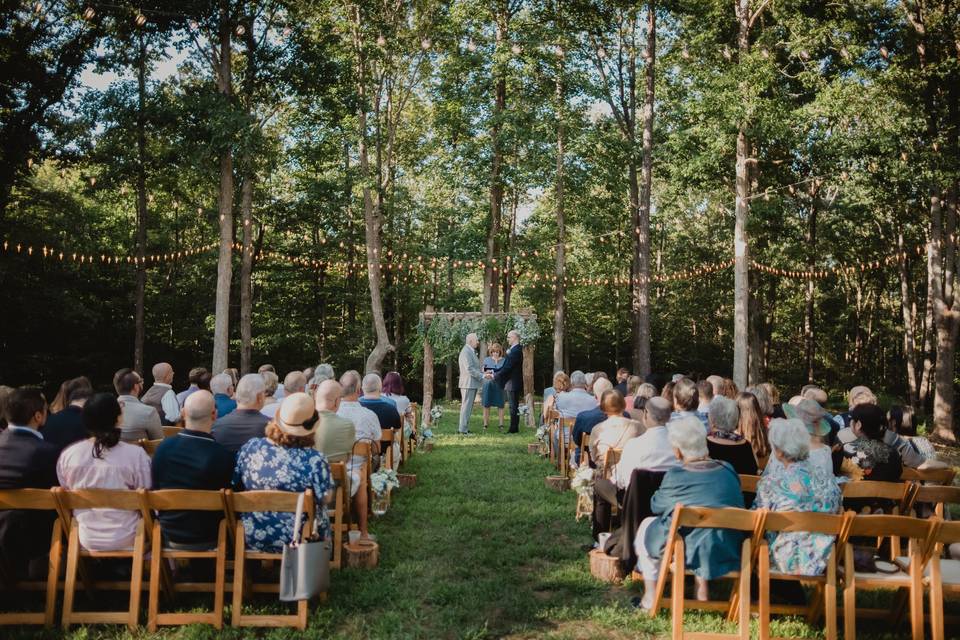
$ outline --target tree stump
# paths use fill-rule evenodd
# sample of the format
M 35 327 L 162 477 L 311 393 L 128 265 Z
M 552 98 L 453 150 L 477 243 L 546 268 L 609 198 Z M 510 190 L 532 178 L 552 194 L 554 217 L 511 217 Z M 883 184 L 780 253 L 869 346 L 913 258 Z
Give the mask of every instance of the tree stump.
M 536 454 L 540 452 L 540 444 L 538 443 L 529 443 L 528 446 L 528 453 L 531 454 Z
M 401 488 L 411 488 L 416 486 L 417 482 L 417 478 L 416 474 L 400 473 L 397 476 Z
M 431 441 L 426 441 L 421 444 L 421 450 L 424 452 L 431 452 L 433 449 L 433 442 Z
M 379 560 L 379 547 L 377 543 L 370 540 L 358 540 L 344 545 L 345 557 L 345 563 L 347 567 L 354 568 L 377 568 Z
M 547 487 L 559 492 L 567 491 L 570 487 L 570 479 L 565 476 L 547 476 L 545 479 L 545 483 Z
M 589 552 L 590 571 L 592 575 L 599 580 L 609 583 L 618 584 L 622 583 L 625 576 L 620 563 L 619 558 L 605 554 L 601 549 L 594 549 Z

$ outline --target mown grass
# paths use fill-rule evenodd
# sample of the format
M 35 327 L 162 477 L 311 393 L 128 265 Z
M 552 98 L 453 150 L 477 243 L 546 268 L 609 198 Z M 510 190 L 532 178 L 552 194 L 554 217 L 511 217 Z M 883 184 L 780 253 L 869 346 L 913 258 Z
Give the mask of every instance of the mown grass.
M 546 488 L 542 478 L 550 473 L 550 464 L 526 452 L 526 444 L 533 440 L 530 429 L 516 436 L 493 432 L 466 439 L 455 434 L 455 406 L 450 406 L 437 429 L 436 447 L 432 453 L 418 453 L 404 470 L 418 474 L 418 487 L 396 492 L 388 515 L 374 521 L 371 529 L 381 542 L 381 565 L 375 570 L 344 570 L 334 573 L 329 601 L 314 608 L 307 631 L 230 629 L 218 632 L 204 625 L 167 628 L 152 636 L 190 639 L 253 637 L 337 639 L 482 639 L 495 638 L 568 640 L 669 637 L 669 613 L 652 620 L 630 608 L 631 587 L 613 587 L 592 579 L 582 545 L 590 541 L 589 523 L 573 521 L 574 494 L 558 494 Z M 132 634 L 122 627 L 103 626 L 45 633 L 34 629 L 8 629 L 0 632 L 5 637 L 134 638 L 151 636 L 144 630 Z M 802 638 L 823 637 L 823 630 L 795 619 L 775 620 L 774 635 Z M 689 631 L 733 630 L 719 615 L 690 612 L 684 617 Z M 858 623 L 859 637 L 904 637 L 908 630 Z M 250 601 L 250 609 L 266 612 L 283 610 L 283 606 L 264 595 Z M 476 417 L 472 429 L 481 429 Z

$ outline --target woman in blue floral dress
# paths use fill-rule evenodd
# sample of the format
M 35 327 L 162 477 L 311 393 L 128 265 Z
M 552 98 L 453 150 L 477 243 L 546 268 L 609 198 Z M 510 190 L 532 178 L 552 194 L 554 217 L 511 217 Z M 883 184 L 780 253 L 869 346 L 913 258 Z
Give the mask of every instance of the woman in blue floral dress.
M 267 424 L 266 437 L 249 440 L 239 451 L 233 478 L 234 488 L 238 490 L 276 490 L 298 492 L 312 489 L 315 500 L 315 519 L 313 530 L 322 540 L 328 537 L 330 526 L 324 506 L 326 494 L 333 486 L 329 465 L 324 455 L 314 448 L 315 435 L 318 419 L 313 400 L 303 392 L 284 397 L 276 420 Z M 294 514 L 278 512 L 248 512 L 240 515 L 248 546 L 261 551 L 278 552 L 292 539 Z
M 780 463 L 763 476 L 759 482 L 753 508 L 774 511 L 786 511 L 828 513 L 841 513 L 841 492 L 834 477 L 808 461 L 810 437 L 803 421 L 776 419 L 770 423 L 769 438 L 775 456 Z M 823 575 L 834 539 L 833 535 L 803 532 L 767 533 L 771 567 L 779 572 L 796 575 Z

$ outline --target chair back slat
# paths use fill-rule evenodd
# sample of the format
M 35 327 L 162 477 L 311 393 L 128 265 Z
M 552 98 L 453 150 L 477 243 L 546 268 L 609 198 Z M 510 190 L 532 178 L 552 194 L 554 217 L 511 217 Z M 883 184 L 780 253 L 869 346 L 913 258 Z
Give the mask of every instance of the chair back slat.
M 234 492 L 230 494 L 233 513 L 240 513 L 264 511 L 296 513 L 299 492 L 268 490 L 246 491 Z M 304 502 L 304 510 L 313 509 L 312 490 L 308 489 L 306 498 Z
M 948 486 L 923 485 L 918 487 L 914 496 L 913 501 L 914 505 L 918 503 L 935 505 L 935 510 L 938 516 L 943 517 L 945 504 L 960 504 L 960 487 Z
M 960 542 L 960 521 L 943 521 L 937 534 L 936 538 L 936 542 L 944 544 L 951 544 Z
M 381 429 L 381 435 L 380 442 L 393 442 L 395 437 L 395 429 Z
M 63 509 L 69 510 L 82 509 L 113 509 L 135 511 L 141 511 L 144 504 L 146 490 L 141 489 L 135 490 L 91 489 L 67 490 L 60 489 L 54 492 Z
M 842 493 L 843 499 L 886 499 L 900 501 L 905 500 L 911 488 L 910 483 L 906 482 L 855 481 L 842 484 Z
M 674 512 L 674 519 L 679 527 L 710 528 L 722 528 L 750 532 L 754 531 L 758 512 L 750 510 L 729 507 L 723 508 L 691 507 L 678 505 Z
M 918 540 L 925 539 L 929 536 L 932 528 L 936 523 L 933 519 L 925 520 L 903 516 L 889 515 L 857 515 L 851 522 L 849 530 L 849 536 L 878 537 L 896 536 Z
M 182 510 L 187 511 L 224 511 L 224 500 L 225 490 L 202 490 L 169 489 L 165 490 L 155 490 L 147 492 L 147 503 L 150 509 L 157 511 Z
M 156 451 L 158 447 L 163 441 L 163 439 L 151 440 L 145 439 L 141 439 L 137 441 L 138 445 L 142 447 L 147 454 L 152 457 Z
M 602 468 L 602 478 L 609 479 L 612 473 L 613 468 L 619 463 L 622 453 L 622 449 L 618 448 L 611 448 L 605 451 Z
M 342 462 L 329 463 L 329 465 L 332 481 L 343 483 L 346 478 L 346 464 Z
M 14 490 L 0 490 L 0 510 L 14 509 L 31 510 L 57 510 L 57 503 L 53 493 L 48 489 L 16 489 Z
M 184 427 L 180 426 L 165 426 L 161 428 L 163 429 L 164 439 L 176 436 L 184 430 Z
M 778 532 L 798 532 L 817 533 L 833 535 L 839 535 L 843 529 L 845 516 L 840 514 L 833 514 L 806 512 L 767 511 L 765 522 L 765 531 Z
M 956 471 L 951 467 L 924 469 L 916 469 L 908 467 L 904 467 L 901 474 L 901 479 L 905 481 L 926 482 L 930 482 L 945 485 L 950 485 L 953 481 L 956 475 Z
M 758 484 L 760 480 L 760 476 L 754 475 L 740 474 L 741 491 L 745 493 L 756 493 Z

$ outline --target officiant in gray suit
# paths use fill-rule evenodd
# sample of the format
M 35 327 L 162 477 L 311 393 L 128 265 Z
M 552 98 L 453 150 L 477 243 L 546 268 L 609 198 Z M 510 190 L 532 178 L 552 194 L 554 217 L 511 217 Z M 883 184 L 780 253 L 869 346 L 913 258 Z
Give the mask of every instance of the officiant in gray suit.
M 464 348 L 460 352 L 458 362 L 460 375 L 459 380 L 462 402 L 458 431 L 462 434 L 469 434 L 469 422 L 477 392 L 484 380 L 484 376 L 476 350 L 479 345 L 479 340 L 476 333 L 471 333 L 466 336 Z

